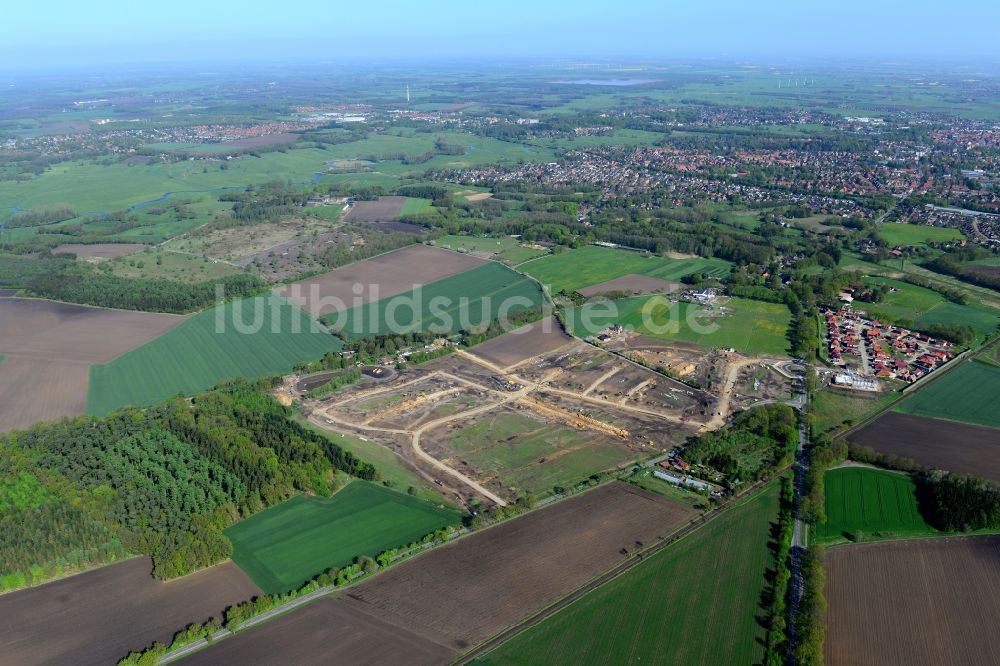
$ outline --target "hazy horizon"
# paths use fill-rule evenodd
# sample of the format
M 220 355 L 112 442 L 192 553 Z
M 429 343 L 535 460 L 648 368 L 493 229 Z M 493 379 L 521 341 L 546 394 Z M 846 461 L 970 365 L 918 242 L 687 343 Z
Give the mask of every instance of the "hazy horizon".
M 10 72 L 153 64 L 196 65 L 256 63 L 334 62 L 478 61 L 491 59 L 700 60 L 807 63 L 819 61 L 939 62 L 995 65 L 999 59 L 993 32 L 1000 21 L 1000 4 L 977 2 L 963 4 L 960 16 L 942 18 L 939 2 L 889 0 L 873 3 L 850 0 L 825 8 L 784 1 L 748 3 L 725 0 L 696 8 L 685 3 L 633 0 L 612 6 L 587 0 L 565 7 L 514 0 L 501 6 L 484 8 L 450 0 L 439 0 L 418 4 L 378 1 L 344 7 L 308 0 L 295 4 L 176 1 L 165 9 L 116 0 L 87 4 L 59 0 L 42 5 L 17 4 L 5 10 L 9 32 L 0 48 L 0 70 Z

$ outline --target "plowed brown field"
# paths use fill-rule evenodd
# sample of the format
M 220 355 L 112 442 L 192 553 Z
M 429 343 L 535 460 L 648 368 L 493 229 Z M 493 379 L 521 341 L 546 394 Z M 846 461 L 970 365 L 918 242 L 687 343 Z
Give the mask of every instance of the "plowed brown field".
M 857 545 L 831 549 L 827 554 L 828 635 L 826 645 L 826 664 L 833 666 L 879 665 L 1000 664 L 1000 643 L 997 639 L 997 620 L 1000 616 L 1000 537 L 961 537 Z
M 175 632 L 192 622 L 204 622 L 211 616 L 220 617 L 227 606 L 250 598 L 262 592 L 237 566 L 228 562 L 174 581 L 160 583 L 151 577 L 152 562 L 146 557 L 129 560 L 40 586 L 6 594 L 0 597 L 0 664 L 113 664 L 130 651 L 144 648 L 156 641 L 170 643 Z

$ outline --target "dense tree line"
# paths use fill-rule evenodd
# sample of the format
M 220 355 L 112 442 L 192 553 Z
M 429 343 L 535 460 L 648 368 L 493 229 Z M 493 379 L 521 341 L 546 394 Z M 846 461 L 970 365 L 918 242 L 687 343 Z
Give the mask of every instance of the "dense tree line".
M 219 286 L 226 300 L 254 295 L 264 290 L 266 286 L 263 280 L 257 276 L 243 273 L 212 280 L 188 283 L 156 278 L 125 278 L 79 266 L 68 266 L 64 269 L 48 274 L 36 275 L 27 285 L 30 292 L 37 296 L 75 303 L 130 310 L 176 313 L 187 313 L 203 309 L 216 303 Z
M 364 234 L 365 244 L 361 246 L 341 245 L 333 245 L 317 258 L 324 269 L 332 269 L 421 242 L 424 237 L 410 233 L 372 233 L 369 228 Z
M 983 529 L 1000 529 L 1000 488 L 988 481 L 974 477 L 936 470 L 916 475 L 918 495 L 922 501 L 921 507 L 927 521 L 939 530 L 964 532 Z
M 809 447 L 807 454 L 809 462 L 805 482 L 805 489 L 802 499 L 801 514 L 806 521 L 814 525 L 826 522 L 825 499 L 825 473 L 832 466 L 844 461 L 848 454 L 847 446 L 842 442 L 834 443 L 823 441 L 814 444 Z
M 38 208 L 18 212 L 11 216 L 4 222 L 4 226 L 11 229 L 18 228 L 41 226 L 68 220 L 76 216 L 76 212 L 67 205 L 59 205 L 54 207 Z
M 305 202 L 309 194 L 287 186 L 280 182 L 268 182 L 255 187 L 251 186 L 240 192 L 227 192 L 219 195 L 219 201 L 233 201 L 232 217 L 242 223 L 247 224 L 262 221 L 274 221 L 297 211 Z
M 794 488 L 790 477 L 785 476 L 781 478 L 781 490 L 778 520 L 772 527 L 772 534 L 776 563 L 774 578 L 771 587 L 765 594 L 764 605 L 768 611 L 764 663 L 770 666 L 783 666 L 787 661 L 787 612 L 791 578 L 790 559 L 790 551 L 793 535 Z
M 822 547 L 814 545 L 809 547 L 803 554 L 800 566 L 803 580 L 803 593 L 795 620 L 796 633 L 795 662 L 801 666 L 821 666 L 824 662 L 824 648 L 826 636 L 826 613 L 828 604 L 825 595 L 825 582 L 824 551 Z
M 74 263 L 75 259 L 63 255 L 55 257 L 37 257 L 22 255 L 0 254 L 0 288 L 22 288 L 26 287 L 35 280 L 45 276 L 60 272 Z
M 0 575 L 8 587 L 53 575 L 63 568 L 111 560 L 127 552 L 150 554 L 157 578 L 176 577 L 227 558 L 232 547 L 221 531 L 235 521 L 300 491 L 331 492 L 335 469 L 369 481 L 377 478 L 376 470 L 330 440 L 296 423 L 290 411 L 265 394 L 271 383 L 239 381 L 228 384 L 186 400 L 179 398 L 146 410 L 125 409 L 100 419 L 85 417 L 40 425 L 0 437 L 0 500 L 7 508 L 0 520 Z
M 1000 271 L 977 270 L 966 262 L 986 258 L 995 258 L 995 254 L 976 248 L 957 248 L 943 254 L 924 265 L 928 268 L 936 272 L 952 276 L 964 281 L 995 290 L 1000 290 Z
M 356 369 L 350 369 L 345 372 L 337 375 L 321 385 L 307 392 L 307 397 L 312 398 L 318 398 L 326 396 L 341 388 L 358 382 L 361 378 L 361 372 Z

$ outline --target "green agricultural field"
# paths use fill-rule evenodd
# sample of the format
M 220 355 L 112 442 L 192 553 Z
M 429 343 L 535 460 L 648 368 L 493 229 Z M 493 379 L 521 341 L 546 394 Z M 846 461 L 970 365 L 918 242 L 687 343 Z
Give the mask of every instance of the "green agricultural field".
M 564 290 L 572 291 L 629 274 L 647 275 L 670 281 L 676 281 L 685 276 L 697 272 L 720 277 L 729 273 L 732 264 L 720 259 L 693 258 L 689 259 L 673 259 L 657 256 L 648 256 L 639 252 L 594 246 L 582 248 L 540 258 L 521 265 L 517 268 L 548 286 L 553 293 Z
M 1000 314 L 993 310 L 973 302 L 963 305 L 951 302 L 936 291 L 897 280 L 879 277 L 866 277 L 865 284 L 885 284 L 895 290 L 887 295 L 882 302 L 873 304 L 857 302 L 857 308 L 867 311 L 872 317 L 892 322 L 899 322 L 923 329 L 935 324 L 967 324 L 980 334 L 985 335 L 995 330 L 1000 323 Z
M 411 330 L 434 330 L 452 332 L 487 324 L 500 314 L 513 313 L 520 309 L 540 306 L 543 302 L 542 292 L 536 283 L 506 267 L 496 263 L 490 263 L 426 285 L 419 289 L 325 316 L 323 321 L 350 339 Z
M 768 570 L 774 568 L 774 555 L 769 546 L 771 525 L 778 513 L 779 485 L 774 482 L 764 490 L 641 563 L 623 575 L 589 593 L 552 616 L 505 643 L 482 659 L 487 664 L 537 664 L 577 666 L 588 664 L 756 664 L 762 661 L 765 630 L 759 622 L 761 596 L 767 586 Z
M 816 434 L 822 433 L 849 420 L 855 423 L 882 408 L 890 402 L 900 396 L 898 392 L 887 391 L 873 395 L 867 395 L 861 392 L 850 392 L 826 387 L 816 391 L 810 405 L 810 412 L 814 418 L 813 427 Z
M 727 314 L 719 314 L 718 310 L 685 302 L 673 303 L 661 296 L 641 296 L 604 303 L 600 302 L 587 304 L 566 310 L 567 324 L 574 334 L 581 336 L 593 335 L 609 325 L 617 323 L 658 339 L 687 342 L 710 348 L 733 348 L 743 353 L 767 355 L 788 355 L 787 331 L 791 316 L 785 305 L 733 298 L 724 306 Z
M 898 405 L 893 411 L 909 414 L 981 425 L 1000 429 L 1000 368 L 980 362 L 964 362 L 958 367 L 935 380 Z
M 511 266 L 548 253 L 548 250 L 530 247 L 523 245 L 516 239 L 508 237 L 492 238 L 448 235 L 437 239 L 434 245 L 450 249 L 472 253 L 491 253 L 496 258 Z
M 289 180 L 305 184 L 311 181 L 313 174 L 324 170 L 326 160 L 332 159 L 328 151 L 306 148 L 262 153 L 260 157 L 243 156 L 220 165 L 209 165 L 199 160 L 129 166 L 123 163 L 104 165 L 81 161 L 56 164 L 28 182 L 0 182 L 0 200 L 22 209 L 50 206 L 53 202 L 66 203 L 79 213 L 97 211 L 111 212 L 161 197 L 166 192 L 177 192 L 188 198 L 193 193 L 229 186 L 241 187 L 276 180 Z
M 818 542 L 835 542 L 847 540 L 872 540 L 942 534 L 927 523 L 919 511 L 915 483 L 908 474 L 865 467 L 842 467 L 826 471 L 824 482 L 827 521 L 816 527 L 815 536 Z
M 948 242 L 965 238 L 964 234 L 958 229 L 947 227 L 936 227 L 925 225 L 920 225 L 889 223 L 883 223 L 879 228 L 878 233 L 889 245 L 897 246 L 923 245 L 929 242 Z
M 234 302 L 196 314 L 164 334 L 106 364 L 91 366 L 87 406 L 88 413 L 99 416 L 125 405 L 150 405 L 178 394 L 189 395 L 209 388 L 222 380 L 240 377 L 254 377 L 288 372 L 297 363 L 318 358 L 327 352 L 340 350 L 342 343 L 319 326 L 305 313 L 279 296 L 272 294 Z
M 597 472 L 608 470 L 635 460 L 637 454 L 608 437 L 553 424 L 549 424 L 515 413 L 499 413 L 487 418 L 482 418 L 453 432 L 448 447 L 487 477 L 496 477 L 510 488 L 535 494 L 550 492 L 554 486 L 569 487 Z
M 224 533 L 233 543 L 232 560 L 267 593 L 282 593 L 295 588 L 328 568 L 345 566 L 361 555 L 373 557 L 388 549 L 405 546 L 443 527 L 460 524 L 461 513 L 441 508 L 420 499 L 360 480 L 354 480 L 330 498 L 298 496 L 256 514 L 228 528 Z
M 436 212 L 430 199 L 408 197 L 405 202 L 400 212 L 400 216 L 415 215 L 419 215 Z

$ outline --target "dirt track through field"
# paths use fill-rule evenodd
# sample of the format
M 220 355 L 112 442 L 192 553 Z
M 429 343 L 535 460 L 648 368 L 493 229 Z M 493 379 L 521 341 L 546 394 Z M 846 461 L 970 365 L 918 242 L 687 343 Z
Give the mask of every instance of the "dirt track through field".
M 151 577 L 152 564 L 148 558 L 136 558 L 33 588 L 0 595 L 0 664 L 112 664 L 131 651 L 145 648 L 155 641 L 169 643 L 174 633 L 191 622 L 202 622 L 213 616 L 220 617 L 227 606 L 261 593 L 258 587 L 234 564 L 228 562 L 174 581 L 160 583 Z
M 830 549 L 826 555 L 827 566 L 828 632 L 825 662 L 831 666 L 866 664 L 934 665 L 939 664 L 1000 664 L 1000 643 L 996 639 L 996 622 L 1000 614 L 1000 537 L 959 537 L 856 545 Z

